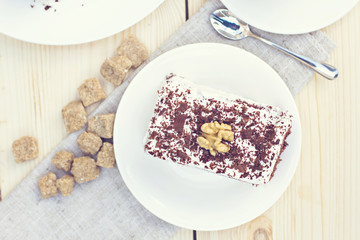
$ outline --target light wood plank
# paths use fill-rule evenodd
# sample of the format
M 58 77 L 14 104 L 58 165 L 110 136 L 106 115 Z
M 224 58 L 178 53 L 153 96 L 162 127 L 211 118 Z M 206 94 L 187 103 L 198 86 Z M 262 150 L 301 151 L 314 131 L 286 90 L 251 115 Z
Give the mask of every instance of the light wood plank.
M 175 235 L 171 237 L 171 240 L 193 240 L 193 230 L 184 229 L 180 229 L 174 234 Z
M 188 10 L 189 18 L 195 14 L 207 0 L 188 0 Z
M 319 104 L 318 112 L 319 116 L 319 127 L 321 147 L 321 163 L 322 169 L 321 174 L 322 187 L 323 217 L 326 227 L 324 230 L 324 239 L 360 239 L 360 178 L 359 174 L 360 168 L 360 70 L 360 3 L 358 3 L 355 9 L 338 23 L 324 30 L 338 45 L 336 50 L 331 58 L 339 68 L 341 74 L 339 81 L 332 83 L 323 82 L 319 79 L 316 83 L 317 100 Z
M 106 57 L 113 55 L 116 48 L 120 43 L 124 36 L 133 33 L 141 39 L 152 52 L 185 22 L 185 0 L 166 0 L 158 9 L 136 25 L 112 37 L 91 43 L 79 45 L 61 47 L 51 46 L 45 46 L 28 43 L 13 39 L 4 35 L 0 35 L 0 150 L 0 185 L 3 198 L 35 167 L 48 152 L 66 136 L 61 116 L 61 108 L 70 101 L 78 98 L 76 89 L 85 79 L 95 76 L 101 78 L 99 71 L 101 64 Z M 24 135 L 31 135 L 38 138 L 40 150 L 40 157 L 35 160 L 20 164 L 15 164 L 11 151 L 12 141 Z M 111 85 L 101 81 L 107 88 L 108 92 L 112 90 Z
M 331 82 L 317 76 L 295 98 L 301 118 L 303 138 L 301 159 L 295 175 L 288 189 L 275 205 L 259 218 L 247 224 L 228 230 L 213 232 L 197 232 L 197 239 L 201 240 L 206 239 L 218 240 L 227 239 L 344 239 L 359 239 L 360 235 L 360 178 L 358 173 L 360 169 L 360 126 L 360 108 L 359 104 L 360 96 L 360 3 L 344 18 L 323 30 L 337 43 L 337 47 L 331 56 L 328 62 L 338 67 L 340 71 L 340 77 L 335 81 Z M 190 0 L 189 4 L 190 16 L 199 9 L 206 0 Z

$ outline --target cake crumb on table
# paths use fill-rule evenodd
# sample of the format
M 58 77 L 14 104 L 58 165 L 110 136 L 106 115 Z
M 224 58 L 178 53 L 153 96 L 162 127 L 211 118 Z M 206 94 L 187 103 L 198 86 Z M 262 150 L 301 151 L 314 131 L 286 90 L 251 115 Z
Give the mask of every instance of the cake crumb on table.
M 72 192 L 74 188 L 74 178 L 70 175 L 65 175 L 59 179 L 56 180 L 56 187 L 59 189 L 63 196 L 69 196 Z
M 58 191 L 56 185 L 56 177 L 55 173 L 51 172 L 41 178 L 38 183 L 39 188 L 42 198 L 46 199 L 47 198 L 58 195 Z
M 78 137 L 77 142 L 77 144 L 80 149 L 85 153 L 89 154 L 94 155 L 98 152 L 102 144 L 102 141 L 100 137 L 95 134 L 86 132 L 84 132 Z
M 113 168 L 115 164 L 115 160 L 114 149 L 113 145 L 111 143 L 105 142 L 102 147 L 97 156 L 97 160 L 96 165 L 106 168 Z
M 63 150 L 59 152 L 52 158 L 52 164 L 57 168 L 65 171 L 69 171 L 71 169 L 71 165 L 74 159 L 74 154 L 71 152 L 65 151 Z
M 117 51 L 118 55 L 127 57 L 131 60 L 133 67 L 137 67 L 148 58 L 149 55 L 146 47 L 137 37 L 133 35 L 129 35 L 120 45 L 117 49 Z
M 65 106 L 62 110 L 62 115 L 67 132 L 72 132 L 77 131 L 83 128 L 85 125 L 87 121 L 87 114 L 83 105 L 80 100 L 76 100 L 71 102 Z
M 84 82 L 78 89 L 79 94 L 83 104 L 86 107 L 92 104 L 102 100 L 106 98 L 106 95 L 98 79 L 96 78 L 91 78 L 84 81 Z
M 75 181 L 78 183 L 82 183 L 96 179 L 100 174 L 100 168 L 96 166 L 95 160 L 89 157 L 81 157 L 79 158 L 75 158 L 72 167 L 71 172 L 74 177 Z
M 116 56 L 111 58 L 107 58 L 102 65 L 100 71 L 101 75 L 108 81 L 117 86 L 119 86 L 123 81 L 126 78 L 128 70 L 132 67 L 132 62 L 125 56 Z
M 28 136 L 24 136 L 19 139 L 15 140 L 12 145 L 12 151 L 16 162 L 19 163 L 37 158 L 39 155 L 38 142 L 36 138 Z
M 94 133 L 100 137 L 105 138 L 112 138 L 113 136 L 113 130 L 115 115 L 114 113 L 110 113 L 112 114 L 107 114 L 97 115 L 91 118 L 88 123 L 88 132 Z

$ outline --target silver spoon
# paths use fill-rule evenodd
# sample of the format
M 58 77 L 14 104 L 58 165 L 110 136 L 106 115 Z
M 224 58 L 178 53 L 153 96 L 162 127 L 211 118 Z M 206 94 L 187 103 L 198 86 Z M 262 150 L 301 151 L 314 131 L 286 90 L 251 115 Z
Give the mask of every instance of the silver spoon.
M 215 30 L 220 34 L 225 37 L 232 40 L 240 40 L 247 37 L 252 37 L 257 39 L 271 46 L 276 48 L 294 58 L 312 69 L 324 77 L 330 80 L 337 78 L 338 74 L 338 70 L 334 67 L 330 65 L 324 63 L 320 63 L 313 60 L 304 56 L 297 54 L 278 45 L 274 43 L 259 36 L 252 32 L 250 26 L 237 18 L 227 9 L 218 9 L 211 13 L 210 17 L 210 21 Z

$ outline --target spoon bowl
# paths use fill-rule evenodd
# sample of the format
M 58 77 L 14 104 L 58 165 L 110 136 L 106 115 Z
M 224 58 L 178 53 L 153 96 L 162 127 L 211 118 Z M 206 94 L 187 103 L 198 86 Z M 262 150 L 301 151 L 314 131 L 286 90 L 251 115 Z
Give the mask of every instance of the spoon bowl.
M 210 21 L 215 30 L 221 35 L 225 37 L 226 38 L 233 40 L 240 40 L 246 37 L 250 31 L 249 26 L 245 23 L 238 19 L 234 16 L 226 9 L 219 9 L 210 14 Z

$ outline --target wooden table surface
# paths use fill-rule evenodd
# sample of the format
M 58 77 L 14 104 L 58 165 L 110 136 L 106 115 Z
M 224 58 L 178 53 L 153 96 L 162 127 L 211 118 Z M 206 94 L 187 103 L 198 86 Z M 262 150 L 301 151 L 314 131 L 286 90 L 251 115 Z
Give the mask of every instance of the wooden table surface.
M 338 45 L 327 62 L 339 68 L 340 76 L 336 81 L 328 81 L 316 75 L 295 98 L 301 119 L 303 137 L 301 158 L 295 175 L 287 190 L 274 206 L 258 218 L 247 224 L 228 230 L 212 232 L 204 232 L 180 229 L 173 238 L 178 240 L 193 239 L 308 239 L 360 239 L 360 77 L 360 2 L 355 8 L 340 20 L 323 30 Z M 56 46 L 44 46 L 23 42 L 0 34 L 0 182 L 2 199 L 38 164 L 45 155 L 67 135 L 61 117 L 61 108 L 71 100 L 77 98 L 76 89 L 84 79 L 99 75 L 99 68 L 103 60 L 112 54 L 123 38 L 130 33 L 137 35 L 148 47 L 151 52 L 158 47 L 190 17 L 198 10 L 205 0 L 166 0 L 157 10 L 129 29 L 106 39 L 86 44 L 60 47 Z M 36 136 L 39 141 L 40 155 L 38 159 L 21 164 L 15 164 L 11 152 L 12 141 L 24 135 Z

